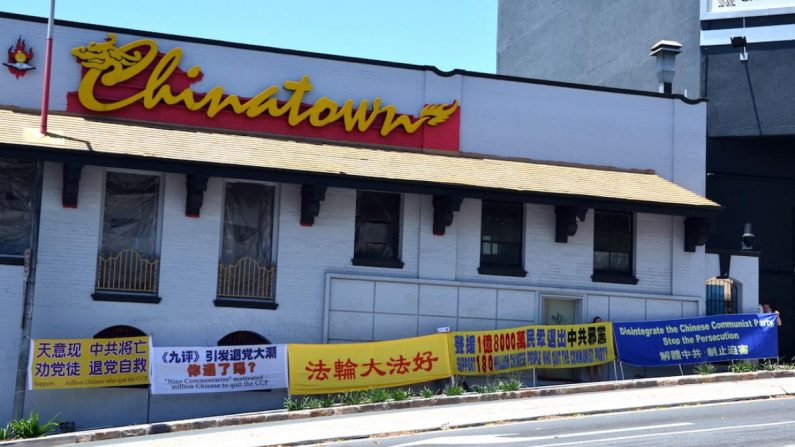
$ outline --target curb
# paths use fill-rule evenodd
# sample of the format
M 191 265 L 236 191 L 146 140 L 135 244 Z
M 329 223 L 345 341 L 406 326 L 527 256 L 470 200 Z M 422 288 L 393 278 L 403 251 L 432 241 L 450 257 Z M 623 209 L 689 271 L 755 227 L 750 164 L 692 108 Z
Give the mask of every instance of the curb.
M 54 435 L 41 438 L 0 442 L 0 447 L 44 447 L 91 442 L 230 426 L 304 419 L 310 418 L 354 414 L 395 409 L 418 408 L 469 403 L 586 393 L 698 384 L 745 381 L 750 380 L 795 377 L 795 370 L 778 370 L 741 373 L 725 373 L 657 378 L 531 388 L 518 391 L 481 394 L 467 394 L 459 396 L 438 396 L 431 398 L 315 409 L 294 411 L 279 410 L 136 425 Z M 630 407 L 625 411 L 672 407 L 678 404 Z M 563 413 L 555 416 L 566 416 L 604 413 L 609 411 Z M 702 402 L 706 404 L 750 399 L 720 399 Z M 508 419 L 512 422 L 536 420 L 542 417 Z M 451 425 L 450 428 L 466 428 L 473 424 Z M 311 441 L 303 441 L 286 445 L 301 445 Z M 362 439 L 358 436 L 340 440 Z M 311 440 L 316 443 L 324 440 Z

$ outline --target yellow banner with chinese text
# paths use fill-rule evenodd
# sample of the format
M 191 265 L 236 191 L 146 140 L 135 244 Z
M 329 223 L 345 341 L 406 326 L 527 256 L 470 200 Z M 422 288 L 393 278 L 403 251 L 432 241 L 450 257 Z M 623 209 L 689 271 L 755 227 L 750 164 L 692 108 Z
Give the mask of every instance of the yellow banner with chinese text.
M 447 334 L 436 334 L 426 336 L 378 342 L 347 344 L 288 344 L 289 380 L 289 393 L 298 395 L 334 393 L 368 389 L 400 386 L 450 377 L 451 373 Z
M 476 375 L 497 374 L 536 368 L 565 368 L 591 366 L 609 362 L 615 359 L 612 322 L 601 322 L 588 324 L 568 325 L 534 325 L 501 330 L 451 332 L 449 338 L 449 350 L 452 361 L 452 368 L 455 375 Z
M 150 384 L 150 338 L 146 336 L 136 337 L 105 339 L 32 339 L 28 372 L 28 389 L 55 389 L 105 387 Z

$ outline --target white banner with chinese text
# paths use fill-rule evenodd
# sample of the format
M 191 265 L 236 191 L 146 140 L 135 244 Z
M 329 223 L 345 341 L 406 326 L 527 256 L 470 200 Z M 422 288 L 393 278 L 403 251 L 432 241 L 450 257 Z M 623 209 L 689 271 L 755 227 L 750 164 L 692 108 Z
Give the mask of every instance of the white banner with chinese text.
M 179 394 L 242 391 L 287 388 L 287 352 L 286 345 L 247 345 L 243 346 L 208 347 L 152 347 L 152 394 Z

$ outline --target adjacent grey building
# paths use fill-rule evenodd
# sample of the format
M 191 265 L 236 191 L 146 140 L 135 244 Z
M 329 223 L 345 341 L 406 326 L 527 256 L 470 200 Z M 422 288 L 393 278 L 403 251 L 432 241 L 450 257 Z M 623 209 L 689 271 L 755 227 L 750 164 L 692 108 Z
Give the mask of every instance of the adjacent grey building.
M 707 196 L 725 206 L 706 247 L 713 252 L 726 253 L 740 249 L 746 223 L 751 223 L 756 243 L 742 252 L 760 255 L 760 302 L 769 302 L 782 313 L 784 323 L 780 331 L 780 353 L 787 358 L 795 354 L 795 345 L 791 340 L 795 303 L 795 122 L 795 1 L 789 0 L 570 0 L 550 1 L 528 0 L 499 0 L 498 73 L 503 74 L 631 89 L 658 90 L 654 58 L 649 57 L 649 47 L 663 39 L 682 43 L 672 92 L 707 98 Z M 727 262 L 720 268 L 724 276 L 731 276 L 731 265 Z

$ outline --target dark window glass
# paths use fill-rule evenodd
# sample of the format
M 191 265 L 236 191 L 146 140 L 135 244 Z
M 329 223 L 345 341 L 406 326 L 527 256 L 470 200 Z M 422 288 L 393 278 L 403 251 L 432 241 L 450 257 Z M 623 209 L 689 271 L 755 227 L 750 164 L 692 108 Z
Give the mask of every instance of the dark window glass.
M 249 183 L 227 183 L 225 188 L 224 219 L 217 294 L 219 297 L 250 298 L 271 300 L 275 299 L 275 266 L 272 261 L 273 251 L 272 239 L 274 215 L 274 187 L 266 185 Z
M 106 176 L 102 226 L 102 235 L 97 265 L 96 289 L 106 291 L 153 294 L 157 292 L 159 269 L 157 226 L 158 219 L 160 178 L 156 176 L 113 172 L 108 172 Z
M 160 178 L 156 176 L 113 172 L 108 172 L 106 178 L 106 189 L 104 207 L 101 251 L 104 256 L 112 256 L 124 250 L 132 250 L 145 258 L 155 257 L 157 250 L 157 225 Z
M 523 209 L 523 205 L 515 203 L 490 202 L 484 201 L 482 205 L 481 260 L 481 266 L 522 268 Z
M 33 204 L 33 197 L 35 186 L 36 166 L 35 162 L 0 159 L 0 255 L 13 256 L 23 256 L 25 251 L 30 245 L 30 234 L 32 222 Z
M 633 258 L 633 226 L 631 213 L 596 211 L 595 216 L 594 255 L 594 271 L 602 273 L 612 273 L 631 274 Z
M 231 264 L 245 258 L 250 258 L 254 260 L 261 266 L 270 265 L 272 258 L 272 238 L 274 199 L 274 187 L 265 185 L 248 183 L 226 183 L 224 210 L 223 244 L 221 256 L 222 263 Z
M 379 260 L 399 260 L 400 207 L 401 199 L 399 194 L 362 191 L 357 191 L 354 259 Z

